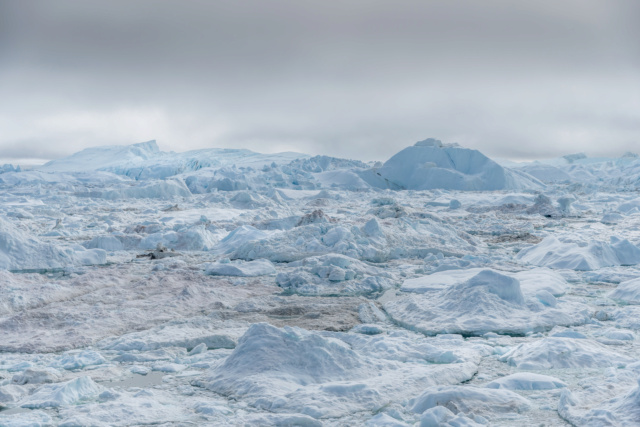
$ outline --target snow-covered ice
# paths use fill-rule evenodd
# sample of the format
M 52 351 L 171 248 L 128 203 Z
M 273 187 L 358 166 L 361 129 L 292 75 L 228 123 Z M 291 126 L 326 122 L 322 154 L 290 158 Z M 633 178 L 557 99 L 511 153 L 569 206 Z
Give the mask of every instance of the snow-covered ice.
M 126 146 L 92 148 L 29 170 L 7 165 L 0 168 L 0 425 L 290 425 L 325 426 L 638 425 L 638 380 L 640 376 L 640 223 L 640 157 L 590 158 L 580 154 L 530 163 L 496 162 L 477 151 L 429 138 L 401 151 L 382 164 L 296 153 L 263 154 L 241 149 L 208 149 L 177 153 L 161 151 L 154 141 Z

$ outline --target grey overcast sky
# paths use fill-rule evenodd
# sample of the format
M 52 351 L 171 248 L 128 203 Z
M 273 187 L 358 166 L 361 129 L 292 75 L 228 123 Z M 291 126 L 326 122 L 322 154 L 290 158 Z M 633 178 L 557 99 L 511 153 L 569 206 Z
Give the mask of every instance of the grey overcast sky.
M 54 159 L 90 146 L 134 143 L 156 138 L 161 149 L 179 151 L 210 147 L 236 147 L 268 152 L 289 150 L 367 160 L 384 159 L 414 142 L 431 136 L 480 150 L 491 156 L 516 159 L 544 158 L 583 151 L 590 155 L 619 155 L 626 151 L 640 151 L 640 0 L 547 0 L 525 1 L 472 0 L 412 1 L 345 0 L 336 1 L 264 0 L 178 1 L 154 0 L 0 0 L 0 159 Z

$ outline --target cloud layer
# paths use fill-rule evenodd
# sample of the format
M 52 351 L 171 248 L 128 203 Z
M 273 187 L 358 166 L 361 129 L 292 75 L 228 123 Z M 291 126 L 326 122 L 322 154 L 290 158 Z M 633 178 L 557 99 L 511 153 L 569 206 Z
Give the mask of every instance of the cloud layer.
M 595 155 L 616 155 L 636 148 L 640 140 L 640 27 L 636 25 L 640 2 L 583 0 L 522 2 L 502 1 L 405 1 L 348 0 L 339 2 L 261 1 L 49 1 L 0 2 L 0 158 L 56 158 L 93 145 L 132 143 L 155 138 L 163 149 L 179 151 L 205 147 L 242 147 L 264 152 L 291 150 L 365 159 L 383 159 L 417 140 L 431 136 L 479 149 L 490 155 L 520 159 L 547 157 L 582 151 Z

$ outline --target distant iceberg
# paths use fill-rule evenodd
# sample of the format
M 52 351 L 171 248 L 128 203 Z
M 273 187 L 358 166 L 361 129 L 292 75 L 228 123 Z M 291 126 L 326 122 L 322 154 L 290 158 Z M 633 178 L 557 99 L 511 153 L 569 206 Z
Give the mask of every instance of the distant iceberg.
M 476 150 L 462 148 L 456 144 L 443 144 L 440 140 L 429 138 L 403 150 L 392 157 L 381 167 L 368 170 L 361 173 L 362 178 L 371 185 L 379 188 L 417 190 L 444 189 L 451 190 L 477 191 L 540 189 L 545 186 L 535 178 L 524 173 L 505 168 L 495 162 Z

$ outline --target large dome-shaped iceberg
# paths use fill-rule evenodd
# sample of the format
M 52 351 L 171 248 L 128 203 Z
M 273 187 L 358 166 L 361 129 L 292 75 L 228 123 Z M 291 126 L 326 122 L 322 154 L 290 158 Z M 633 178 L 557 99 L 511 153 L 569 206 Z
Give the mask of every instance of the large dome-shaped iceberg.
M 505 168 L 487 157 L 479 151 L 460 147 L 456 144 L 444 144 L 438 140 L 429 138 L 403 150 L 391 157 L 382 167 L 365 171 L 362 176 L 370 185 L 377 187 L 395 189 L 409 189 L 418 190 L 441 189 L 472 191 L 478 191 L 536 189 L 544 186 L 540 181 L 524 173 Z

